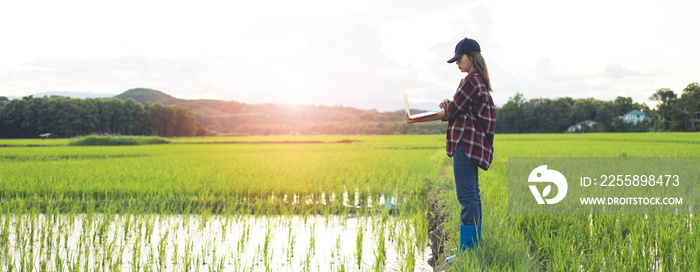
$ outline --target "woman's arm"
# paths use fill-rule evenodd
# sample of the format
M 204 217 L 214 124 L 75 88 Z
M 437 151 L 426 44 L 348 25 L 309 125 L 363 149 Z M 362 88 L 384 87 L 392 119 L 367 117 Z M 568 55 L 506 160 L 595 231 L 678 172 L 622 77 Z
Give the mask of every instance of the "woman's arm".
M 411 119 L 410 120 L 408 114 L 405 115 L 406 123 L 412 124 L 413 123 L 425 122 L 441 120 L 444 119 L 445 115 L 445 110 L 440 111 L 436 114 L 427 116 L 419 118 Z

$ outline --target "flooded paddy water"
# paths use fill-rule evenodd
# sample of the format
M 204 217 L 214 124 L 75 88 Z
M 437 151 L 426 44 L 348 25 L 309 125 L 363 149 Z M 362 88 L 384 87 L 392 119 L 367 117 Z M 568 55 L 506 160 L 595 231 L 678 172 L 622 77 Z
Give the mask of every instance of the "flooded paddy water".
M 21 267 L 39 271 L 86 271 L 96 269 L 102 271 L 370 271 L 432 271 L 427 261 L 431 255 L 429 247 L 416 244 L 415 231 L 409 220 L 403 220 L 392 216 L 296 215 L 257 216 L 253 215 L 165 215 L 157 214 L 125 215 L 83 214 L 47 216 L 43 214 L 30 214 L 14 215 L 8 214 L 0 218 L 0 238 L 3 242 L 0 254 L 0 270 L 11 271 Z

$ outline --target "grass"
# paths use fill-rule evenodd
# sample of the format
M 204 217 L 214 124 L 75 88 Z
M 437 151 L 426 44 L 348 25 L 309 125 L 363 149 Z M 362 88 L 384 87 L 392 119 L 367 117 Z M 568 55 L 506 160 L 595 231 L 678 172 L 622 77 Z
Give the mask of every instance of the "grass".
M 690 227 L 697 228 L 700 221 L 696 215 L 514 215 L 508 213 L 507 184 L 508 157 L 616 157 L 620 156 L 637 157 L 699 157 L 700 151 L 695 147 L 700 141 L 700 134 L 686 133 L 635 133 L 631 134 L 517 135 L 497 135 L 495 142 L 495 158 L 490 171 L 480 171 L 480 183 L 483 205 L 482 246 L 458 257 L 452 269 L 458 270 L 509 270 L 530 271 L 534 270 L 563 271 L 577 270 L 592 271 L 608 270 L 617 271 L 653 271 L 668 270 L 693 271 L 699 268 L 698 235 Z M 454 199 L 446 202 L 446 209 L 450 211 L 445 225 L 450 235 L 448 247 L 456 248 L 459 242 L 459 205 L 454 198 L 454 190 L 445 189 L 441 196 Z M 450 171 L 445 171 L 445 184 L 453 179 Z
M 334 265 L 329 270 L 385 270 L 392 262 L 401 264 L 395 270 L 412 271 L 420 267 L 422 250 L 430 238 L 428 230 L 436 221 L 427 219 L 440 212 L 444 230 L 439 237 L 447 248 L 439 257 L 450 255 L 449 248 L 458 248 L 459 206 L 455 196 L 450 159 L 444 155 L 444 135 L 380 136 L 300 136 L 176 138 L 166 140 L 178 145 L 66 146 L 64 140 L 0 140 L 0 145 L 21 146 L 53 141 L 63 144 L 43 147 L 2 147 L 0 158 L 0 270 L 69 270 L 95 264 L 99 270 L 215 270 L 222 266 L 243 270 L 270 268 L 275 270 L 272 260 L 281 259 L 290 267 L 318 270 L 324 254 L 331 254 Z M 438 269 L 471 270 L 567 271 L 572 270 L 697 270 L 700 266 L 698 217 L 689 215 L 516 215 L 508 213 L 507 182 L 508 157 L 697 157 L 700 135 L 689 133 L 630 133 L 626 134 L 582 134 L 496 135 L 495 156 L 491 170 L 479 173 L 484 213 L 481 246 L 458 257 L 452 266 Z M 340 236 L 332 236 L 329 241 L 321 241 L 319 230 L 334 223 L 352 231 L 340 247 Z M 292 217 L 304 218 L 303 228 L 312 232 L 299 233 L 292 230 Z M 381 198 L 397 200 L 391 214 L 378 203 Z M 357 226 L 328 219 L 337 216 L 341 218 L 358 217 Z M 268 144 L 287 141 L 316 143 L 298 144 Z M 247 144 L 220 144 L 224 142 L 251 142 Z M 202 233 L 219 233 L 213 239 Z M 325 219 L 311 222 L 315 215 Z M 257 225 L 258 220 L 267 221 L 267 225 Z M 163 218 L 178 218 L 171 223 Z M 435 201 L 437 209 L 428 209 Z
M 425 191 L 420 181 L 432 171 L 424 158 L 440 150 L 440 145 L 434 143 L 426 148 L 425 139 L 440 139 L 435 136 L 405 138 L 402 146 L 390 145 L 385 137 L 363 137 L 344 142 L 348 137 L 311 140 L 319 144 L 202 144 L 198 142 L 173 145 L 95 146 L 50 146 L 38 148 L 7 147 L 0 156 L 4 167 L 0 169 L 0 209 L 7 225 L 5 233 L 24 233 L 20 230 L 8 231 L 16 227 L 36 231 L 49 238 L 47 244 L 59 245 L 43 252 L 49 270 L 71 270 L 101 259 L 99 268 L 114 270 L 142 270 L 157 262 L 158 271 L 167 266 L 182 270 L 198 270 L 199 264 L 227 263 L 222 256 L 235 256 L 243 252 L 256 252 L 253 260 L 235 259 L 228 262 L 242 269 L 253 266 L 257 259 L 270 269 L 270 261 L 286 251 L 272 249 L 274 235 L 266 235 L 267 240 L 256 246 L 251 239 L 254 231 L 248 224 L 244 234 L 236 236 L 233 248 L 206 246 L 196 249 L 189 235 L 186 240 L 174 234 L 155 229 L 146 216 L 184 215 L 183 220 L 175 226 L 190 233 L 211 223 L 211 213 L 234 219 L 243 214 L 309 216 L 316 213 L 325 217 L 325 224 L 329 224 L 329 218 L 338 214 L 347 218 L 351 212 L 363 217 L 382 216 L 378 201 L 383 195 L 404 199 L 414 199 Z M 30 252 L 13 250 L 15 243 L 24 243 L 26 236 L 10 236 L 0 249 L 4 249 L 2 269 L 29 268 L 33 264 Z M 296 233 L 287 239 L 292 255 L 296 248 L 306 249 L 306 254 L 297 254 L 295 258 L 307 259 L 302 263 L 310 270 L 316 270 L 320 264 L 317 255 L 327 253 L 317 251 L 318 242 L 315 234 L 303 239 Z M 43 227 L 23 221 L 9 221 L 24 214 L 37 215 L 54 213 L 58 216 L 59 227 Z M 344 207 L 342 195 L 357 201 L 358 207 Z M 338 256 L 339 269 L 345 269 L 351 262 Z M 400 205 L 420 211 L 422 202 Z M 367 233 L 363 246 L 369 246 L 365 240 L 383 238 Z M 191 227 L 190 216 L 196 216 L 199 227 Z M 412 216 L 401 217 L 402 222 L 411 222 Z M 256 142 L 270 142 L 269 138 L 261 137 Z M 385 266 L 383 261 L 376 268 L 381 271 Z M 81 215 L 94 220 L 80 221 Z M 369 207 L 369 198 L 376 207 Z M 81 236 L 72 236 L 77 229 Z M 365 253 L 365 261 L 372 262 Z M 309 225 L 311 230 L 319 225 Z M 228 233 L 222 227 L 220 233 Z M 363 251 L 371 254 L 373 249 Z
M 67 145 L 72 146 L 111 146 L 134 145 L 140 145 L 163 144 L 170 143 L 170 141 L 164 138 L 153 136 L 108 136 L 90 135 L 71 140 Z
M 85 207 L 84 202 L 91 199 L 97 203 L 116 202 L 118 210 L 138 205 L 143 211 L 183 213 L 185 208 L 195 205 L 205 205 L 210 208 L 230 208 L 256 210 L 260 207 L 274 206 L 278 209 L 295 209 L 293 205 L 277 206 L 278 202 L 270 200 L 270 195 L 282 200 L 286 194 L 289 200 L 295 196 L 314 203 L 321 200 L 321 194 L 338 196 L 331 206 L 341 207 L 340 195 L 347 191 L 351 198 L 357 198 L 363 202 L 370 196 L 377 200 L 381 194 L 410 198 L 423 192 L 422 178 L 435 172 L 435 167 L 423 158 L 438 152 L 439 148 L 426 149 L 392 148 L 379 144 L 361 142 L 353 144 L 229 145 L 203 145 L 197 144 L 130 146 L 115 147 L 109 146 L 79 147 L 64 146 L 37 148 L 7 148 L 1 157 L 5 166 L 0 171 L 0 197 L 22 199 L 32 205 L 44 205 L 51 201 L 62 207 L 68 207 L 80 198 L 79 207 Z

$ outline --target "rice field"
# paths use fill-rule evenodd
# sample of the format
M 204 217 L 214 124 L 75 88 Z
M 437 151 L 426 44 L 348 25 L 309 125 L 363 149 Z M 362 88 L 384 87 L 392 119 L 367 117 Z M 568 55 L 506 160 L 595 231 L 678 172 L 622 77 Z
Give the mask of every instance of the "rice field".
M 459 205 L 456 200 L 450 159 L 444 154 L 444 135 L 350 136 L 292 136 L 171 138 L 169 144 L 122 146 L 68 146 L 69 140 L 0 140 L 0 188 L 0 271 L 84 271 L 96 269 L 104 271 L 430 271 L 434 262 L 438 270 L 598 271 L 602 270 L 691 271 L 700 268 L 698 217 L 691 215 L 514 215 L 508 213 L 507 187 L 508 157 L 699 157 L 700 133 L 632 133 L 624 134 L 598 134 L 496 135 L 495 156 L 491 170 L 479 174 L 484 213 L 481 247 L 460 255 L 449 267 L 440 262 L 459 245 Z

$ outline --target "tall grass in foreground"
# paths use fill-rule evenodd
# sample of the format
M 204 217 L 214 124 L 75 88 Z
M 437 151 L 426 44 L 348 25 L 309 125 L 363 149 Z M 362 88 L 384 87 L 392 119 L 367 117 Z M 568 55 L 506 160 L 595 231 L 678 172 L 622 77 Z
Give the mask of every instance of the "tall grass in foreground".
M 382 271 L 386 269 L 393 270 L 412 271 L 416 268 L 427 269 L 426 265 L 418 266 L 407 260 L 418 258 L 415 253 L 423 250 L 415 248 L 416 242 L 403 218 L 392 218 L 385 221 L 378 215 L 350 219 L 336 215 L 331 219 L 318 215 L 292 216 L 256 216 L 237 214 L 221 214 L 202 220 L 200 214 L 167 215 L 149 214 L 56 213 L 55 209 L 45 215 L 35 210 L 27 213 L 3 213 L 0 220 L 0 271 L 24 270 L 57 271 L 95 270 L 104 271 L 219 271 L 223 270 L 246 271 L 253 270 L 294 271 L 305 270 L 342 271 L 346 268 L 350 269 L 355 256 L 352 250 L 342 249 L 343 245 L 354 243 L 352 235 L 361 226 L 368 234 L 361 242 L 366 251 L 360 256 L 362 267 Z M 393 237 L 402 237 L 405 245 L 399 246 L 396 240 L 383 239 L 381 232 Z M 385 250 L 386 255 L 379 260 L 370 253 L 376 250 Z M 313 236 L 329 241 L 335 239 L 334 243 L 318 242 Z M 302 240 L 289 239 L 289 234 Z M 287 233 L 291 225 L 295 231 Z M 240 248 L 239 239 L 245 241 Z

